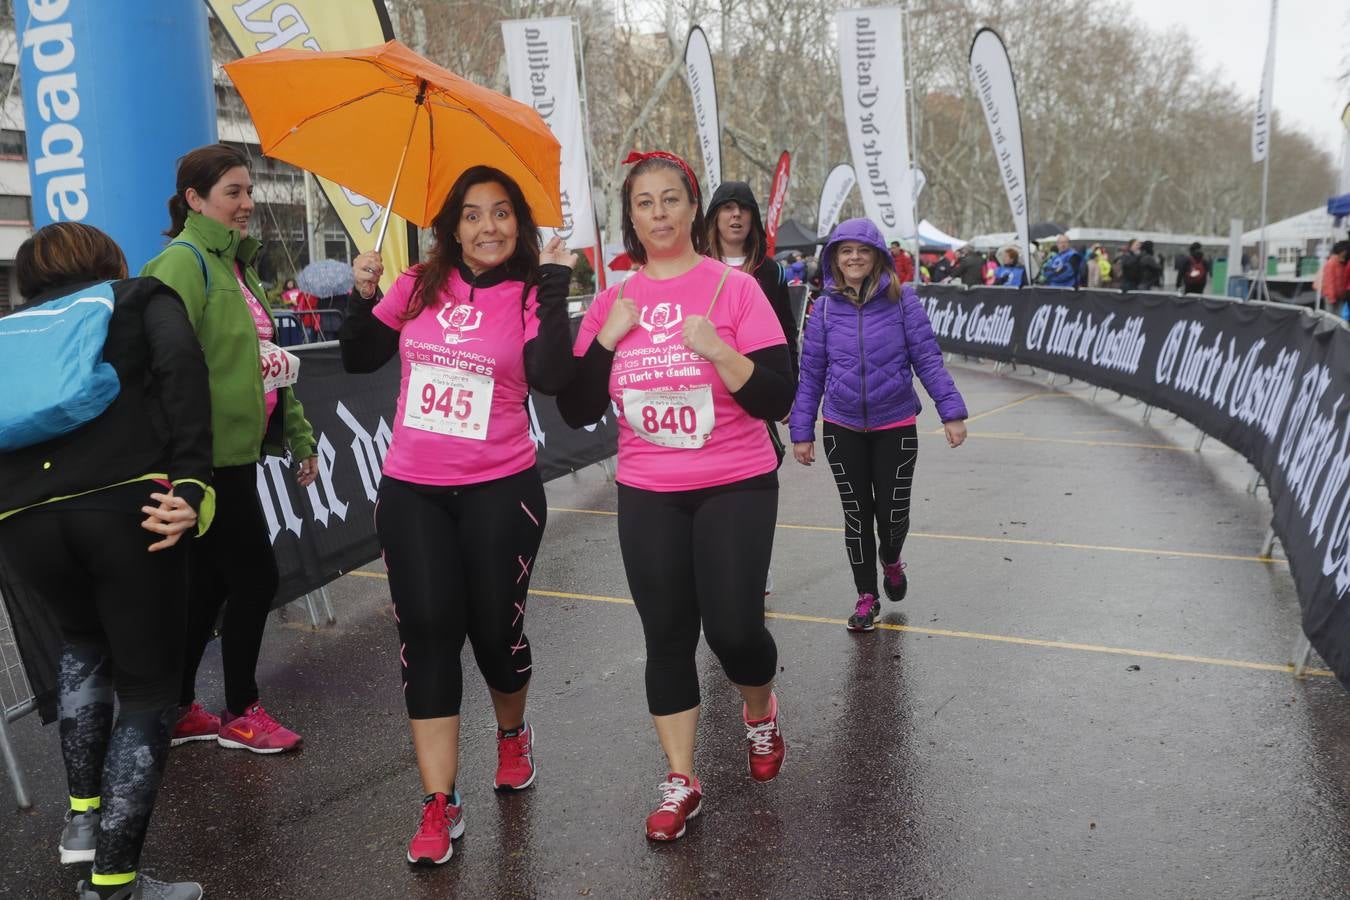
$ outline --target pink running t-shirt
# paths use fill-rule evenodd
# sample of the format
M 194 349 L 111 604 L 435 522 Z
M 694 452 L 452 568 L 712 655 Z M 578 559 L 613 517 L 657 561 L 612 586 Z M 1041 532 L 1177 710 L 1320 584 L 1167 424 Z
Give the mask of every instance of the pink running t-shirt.
M 535 288 L 531 288 L 522 309 L 522 282 L 510 280 L 473 290 L 470 304 L 470 286 L 454 271 L 437 307 L 424 308 L 414 319 L 405 322 L 400 315 L 408 308 L 416 273 L 411 270 L 400 276 L 372 311 L 377 320 L 400 332 L 399 350 L 401 378 L 391 442 L 383 465 L 384 474 L 413 483 L 436 485 L 472 484 L 516 474 L 535 464 L 535 445 L 530 435 L 526 401 L 528 393 L 524 364 L 524 345 L 539 333 Z
M 235 270 L 236 278 L 252 316 L 260 343 L 274 340 L 274 330 L 270 316 L 265 308 L 252 293 L 241 274 L 238 264 L 236 263 Z M 274 389 L 266 392 L 264 396 L 265 410 L 265 422 L 270 420 L 278 401 L 278 392 Z M 266 370 L 267 362 L 260 360 L 261 367 Z
M 778 462 L 763 421 L 746 414 L 726 388 L 714 365 L 683 346 L 682 321 L 690 315 L 706 315 L 724 272 L 728 273 L 710 317 L 720 337 L 741 354 L 786 343 L 782 328 L 754 278 L 706 257 L 696 267 L 676 278 L 657 280 L 640 271 L 623 283 L 623 296 L 637 304 L 641 322 L 617 344 L 609 382 L 610 397 L 619 411 L 618 481 L 634 488 L 664 492 L 687 490 L 727 484 L 774 471 Z M 583 357 L 619 295 L 616 287 L 599 295 L 586 311 L 573 352 Z

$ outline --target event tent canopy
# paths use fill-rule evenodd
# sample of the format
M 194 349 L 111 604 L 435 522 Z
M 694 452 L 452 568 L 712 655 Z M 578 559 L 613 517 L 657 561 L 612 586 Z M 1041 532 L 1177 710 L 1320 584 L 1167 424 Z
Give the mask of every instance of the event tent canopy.
M 1350 193 L 1348 193 L 1333 197 L 1328 199 L 1326 212 L 1338 220 L 1350 216 Z
M 1267 225 L 1265 239 L 1269 244 L 1285 244 L 1326 238 L 1332 236 L 1336 230 L 1332 213 L 1325 208 L 1318 207 Z M 1244 245 L 1255 245 L 1261 238 L 1261 230 L 1257 228 L 1244 233 L 1242 237 Z
M 825 243 L 825 239 L 817 237 L 813 229 L 809 229 L 794 219 L 788 219 L 780 225 L 777 234 L 776 251 L 788 250 L 814 251 L 815 245 Z
M 954 249 L 967 245 L 965 241 L 947 234 L 924 218 L 918 225 L 918 238 L 921 247 L 942 247 Z

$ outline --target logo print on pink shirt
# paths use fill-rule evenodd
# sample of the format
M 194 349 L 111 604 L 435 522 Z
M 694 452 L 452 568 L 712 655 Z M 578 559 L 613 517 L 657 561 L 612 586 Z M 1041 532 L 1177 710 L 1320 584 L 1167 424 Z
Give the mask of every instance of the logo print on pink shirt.
M 466 304 L 460 304 L 452 308 L 443 306 L 435 317 L 445 330 L 444 343 L 448 345 L 455 345 L 481 339 L 473 337 L 466 337 L 463 333 L 475 330 L 480 327 L 483 314 L 482 310 Z
M 653 307 L 643 306 L 640 313 L 640 326 L 650 333 L 653 344 L 662 344 L 679 335 L 681 330 L 679 326 L 683 319 L 682 304 L 662 301 Z

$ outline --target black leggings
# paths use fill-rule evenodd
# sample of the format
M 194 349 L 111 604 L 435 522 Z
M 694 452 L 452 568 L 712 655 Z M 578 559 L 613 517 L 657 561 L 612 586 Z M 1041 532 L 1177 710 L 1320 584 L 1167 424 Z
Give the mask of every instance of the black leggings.
M 195 682 L 198 667 L 222 608 L 226 606 L 221 632 L 221 648 L 226 707 L 232 714 L 242 714 L 259 699 L 256 670 L 266 623 L 278 586 L 279 576 L 267 526 L 257 491 L 258 468 L 253 464 L 213 469 L 213 484 L 216 494 L 215 519 L 206 534 L 193 542 L 189 556 L 189 591 L 188 624 L 180 698 L 181 705 L 188 705 L 196 698 Z
M 54 611 L 62 628 L 63 644 L 58 676 L 60 738 L 71 798 L 98 800 L 102 817 L 94 866 L 95 873 L 112 875 L 137 872 L 141 850 L 167 757 L 171 726 L 175 713 L 184 629 L 188 534 L 170 549 L 148 553 L 147 547 L 161 538 L 141 528 L 142 505 L 155 505 L 148 495 L 162 489 L 151 482 L 138 482 L 84 497 L 37 507 L 0 522 L 0 541 L 17 572 Z M 114 724 L 114 693 L 121 708 Z
M 877 556 L 878 543 L 873 530 L 874 520 L 880 533 L 880 552 L 883 565 L 898 561 L 909 529 L 912 482 L 918 448 L 917 429 L 915 425 L 870 432 L 858 432 L 827 421 L 823 427 L 824 447 L 843 506 L 846 550 L 858 593 L 878 594 Z
M 400 655 L 406 707 L 411 720 L 459 715 L 462 696 L 461 650 L 467 636 L 488 687 L 506 695 L 522 690 L 530 680 L 533 659 L 523 626 L 530 575 L 546 523 L 546 501 L 540 474 L 532 467 L 514 475 L 474 485 L 435 487 L 410 484 L 384 475 L 375 514 L 401 643 Z
M 778 496 L 776 472 L 729 485 L 677 492 L 656 492 L 618 485 L 618 532 L 626 574 L 643 627 L 647 653 L 645 681 L 651 715 L 671 715 L 699 706 L 700 696 L 695 657 L 701 626 L 709 645 L 733 684 L 762 687 L 773 680 L 777 663 L 777 648 L 764 620 L 764 589 L 772 551 Z

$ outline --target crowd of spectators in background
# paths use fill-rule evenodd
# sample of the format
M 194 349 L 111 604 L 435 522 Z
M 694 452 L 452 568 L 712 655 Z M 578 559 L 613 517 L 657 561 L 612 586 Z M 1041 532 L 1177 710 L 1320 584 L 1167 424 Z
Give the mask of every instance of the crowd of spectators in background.
M 1036 284 L 1055 287 L 1137 291 L 1159 290 L 1163 287 L 1165 260 L 1156 252 L 1152 241 L 1134 239 L 1120 246 L 1114 255 L 1100 242 L 1084 250 L 1074 247 L 1067 235 L 1059 234 L 1047 249 L 1033 245 L 1033 255 L 1038 263 L 1037 276 L 1032 280 L 1017 247 L 1009 245 L 987 255 L 969 246 L 947 251 L 921 251 L 918 258 L 917 280 L 926 283 L 959 283 L 967 286 L 998 285 L 1021 287 Z M 1190 245 L 1188 254 L 1177 256 L 1173 262 L 1176 291 L 1186 293 L 1203 293 L 1212 274 L 1212 262 L 1205 257 L 1201 244 Z M 906 281 L 915 280 L 915 259 L 897 242 L 891 242 L 890 248 L 899 276 Z

